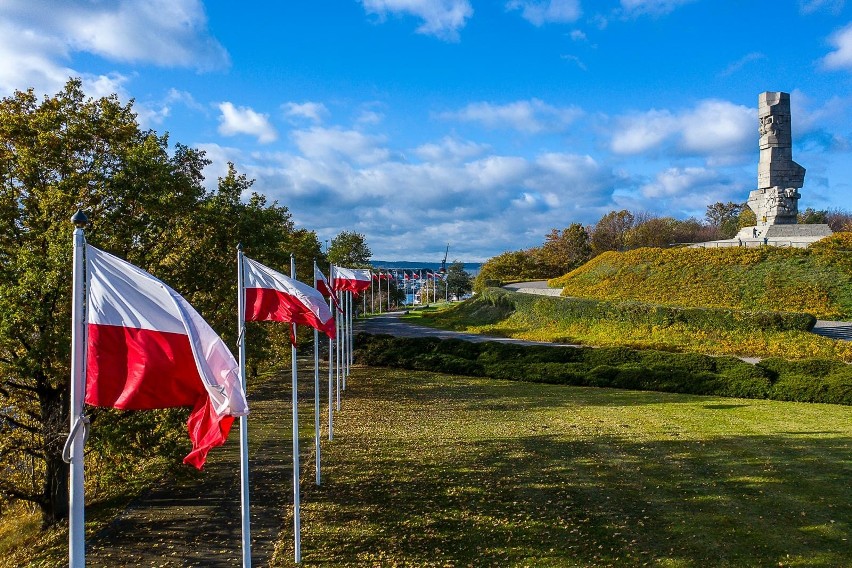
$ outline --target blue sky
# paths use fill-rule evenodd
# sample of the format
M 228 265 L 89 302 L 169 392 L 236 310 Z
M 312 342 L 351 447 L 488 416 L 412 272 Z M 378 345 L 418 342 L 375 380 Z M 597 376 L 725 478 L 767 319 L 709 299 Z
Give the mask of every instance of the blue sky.
M 703 216 L 706 206 L 717 201 L 744 201 L 757 182 L 757 94 L 766 90 L 791 92 L 795 160 L 807 169 L 800 207 L 852 209 L 852 9 L 842 0 L 796 0 L 773 2 L 710 0 L 307 0 L 238 2 L 185 0 L 4 0 L 0 5 L 0 96 L 28 88 L 53 95 L 71 75 L 82 78 L 89 95 L 116 93 L 126 102 L 132 98 L 142 126 L 169 133 L 171 141 L 204 149 L 213 162 L 206 172 L 211 188 L 230 162 L 255 181 L 254 189 L 288 207 L 297 223 L 328 239 L 344 229 L 363 233 L 377 259 L 440 261 L 449 242 L 451 259 L 471 262 L 541 243 L 546 232 L 575 222 L 592 223 L 610 210 L 622 208 L 678 217 Z

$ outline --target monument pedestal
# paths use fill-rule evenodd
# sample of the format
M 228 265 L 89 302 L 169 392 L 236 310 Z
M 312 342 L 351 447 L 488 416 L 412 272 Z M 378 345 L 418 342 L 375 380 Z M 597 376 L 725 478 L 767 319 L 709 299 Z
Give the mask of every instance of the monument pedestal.
M 734 239 L 751 240 L 768 238 L 770 243 L 775 240 L 814 242 L 823 238 L 830 236 L 834 233 L 827 224 L 774 224 L 772 225 L 761 225 L 750 227 L 746 227 L 740 230 Z

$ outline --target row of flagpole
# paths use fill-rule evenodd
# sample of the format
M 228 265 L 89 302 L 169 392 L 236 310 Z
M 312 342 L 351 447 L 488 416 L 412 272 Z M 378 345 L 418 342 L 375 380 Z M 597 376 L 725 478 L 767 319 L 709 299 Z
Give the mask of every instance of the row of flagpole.
M 248 405 L 246 401 L 246 321 L 287 321 L 291 327 L 294 530 L 294 561 L 301 563 L 300 473 L 298 415 L 298 369 L 295 339 L 297 323 L 314 327 L 315 477 L 317 486 L 321 484 L 321 441 L 319 371 L 319 330 L 329 336 L 328 393 L 328 439 L 333 440 L 333 412 L 339 409 L 353 359 L 353 299 L 370 285 L 371 271 L 330 266 L 331 285 L 314 262 L 313 287 L 296 280 L 295 259 L 291 254 L 289 277 L 246 257 L 239 246 L 237 250 L 237 276 L 238 362 L 211 328 L 179 294 L 143 270 L 86 244 L 83 229 L 88 220 L 80 210 L 72 219 L 74 223 L 70 433 L 62 456 L 70 465 L 69 510 L 69 567 L 85 567 L 84 448 L 88 425 L 83 404 L 135 410 L 193 405 L 189 426 L 193 450 L 183 461 L 202 468 L 208 451 L 225 442 L 233 417 L 239 417 L 240 451 L 242 567 L 251 567 L 249 462 L 248 457 Z M 146 337 L 162 334 L 196 364 L 191 372 L 177 363 L 178 356 L 169 351 L 146 351 Z M 206 392 L 198 394 L 198 380 Z M 169 381 L 168 389 L 157 383 Z M 328 295 L 328 307 L 322 295 Z

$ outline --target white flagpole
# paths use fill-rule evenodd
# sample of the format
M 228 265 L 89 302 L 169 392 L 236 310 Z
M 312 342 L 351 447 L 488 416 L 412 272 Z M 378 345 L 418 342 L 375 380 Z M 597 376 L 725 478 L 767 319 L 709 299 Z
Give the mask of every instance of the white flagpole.
M 339 413 L 341 404 L 341 395 L 340 391 L 341 379 L 342 343 L 343 323 L 343 313 L 340 313 L 341 317 L 336 319 L 336 334 L 337 340 L 335 341 L 336 353 L 336 409 Z M 338 302 L 342 309 L 343 296 L 341 292 L 334 292 L 337 294 Z
M 375 290 L 374 286 L 373 275 L 371 271 L 370 273 L 371 283 L 370 287 L 371 297 L 371 313 L 375 315 Z
M 351 337 L 352 315 L 352 293 L 350 290 L 349 292 L 345 292 L 347 317 L 346 315 L 347 327 L 345 333 L 346 334 L 345 363 L 345 367 L 346 371 L 343 376 L 343 381 L 342 388 L 345 392 L 347 385 L 347 378 L 350 372 L 350 359 L 349 355 L 351 347 Z
M 78 211 L 72 218 L 75 228 L 73 235 L 72 331 L 70 402 L 70 455 L 67 460 L 70 464 L 69 513 L 69 568 L 85 568 L 84 450 L 85 434 L 81 431 L 80 424 L 85 429 L 86 419 L 83 415 L 86 361 L 87 330 L 84 307 L 85 283 L 85 266 L 84 257 L 85 245 L 84 228 L 88 220 L 83 211 Z
M 242 564 L 244 568 L 251 568 L 250 510 L 249 474 L 247 416 L 239 416 L 240 432 L 240 468 L 241 490 L 241 517 L 242 539 Z M 238 292 L 237 304 L 238 310 L 238 346 L 239 370 L 243 391 L 247 393 L 246 366 L 245 327 L 244 255 L 240 244 L 237 248 Z
M 298 379 L 296 346 L 291 345 L 292 372 L 292 406 L 293 470 L 294 516 L 294 551 L 295 563 L 301 563 L 300 515 L 300 487 L 299 480 L 300 476 L 299 455 L 298 397 Z M 296 279 L 294 254 L 291 254 L 291 279 Z M 296 324 L 292 323 L 292 332 L 294 339 L 296 335 Z
M 350 302 L 350 295 L 348 291 L 344 290 L 342 293 L 344 314 L 343 321 L 343 338 L 341 355 L 343 364 L 342 381 L 341 390 L 346 391 L 346 381 L 349 370 L 348 365 L 348 350 L 349 334 L 348 332 L 350 324 L 349 314 Z
M 328 381 L 328 439 L 333 441 L 333 380 L 334 358 L 334 349 L 337 337 L 335 333 L 335 340 L 329 339 Z M 329 307 L 335 319 L 335 328 L 337 328 L 337 323 L 339 316 L 331 296 L 334 292 L 329 289 Z M 333 274 L 333 265 L 330 265 L 329 274 Z M 330 282 L 328 286 L 333 286 Z M 332 280 L 333 283 L 333 276 L 331 276 Z
M 315 406 L 315 463 L 316 485 L 321 485 L 320 470 L 320 438 L 321 434 L 320 429 L 320 402 L 319 379 L 319 337 L 318 330 L 314 328 L 314 384 Z M 316 259 L 314 259 L 314 278 L 313 285 L 316 290 L 317 284 L 316 274 L 317 268 Z

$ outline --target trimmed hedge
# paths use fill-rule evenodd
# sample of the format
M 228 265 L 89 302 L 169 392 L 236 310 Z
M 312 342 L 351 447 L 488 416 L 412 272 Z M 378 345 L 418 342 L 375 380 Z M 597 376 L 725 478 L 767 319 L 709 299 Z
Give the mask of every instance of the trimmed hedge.
M 393 367 L 499 379 L 580 386 L 606 387 L 732 397 L 852 405 L 852 367 L 843 363 L 819 359 L 792 361 L 770 358 L 753 365 L 733 357 L 714 357 L 698 354 L 629 349 L 622 347 L 606 348 L 547 346 L 528 346 L 495 342 L 475 343 L 457 339 L 417 338 L 397 338 L 387 335 L 360 334 L 356 341 L 356 361 L 368 365 Z
M 491 288 L 457 308 L 480 314 L 499 306 L 500 310 L 494 310 L 495 322 L 514 312 L 519 312 L 533 320 L 553 321 L 592 320 L 613 320 L 631 323 L 667 327 L 677 324 L 700 330 L 754 330 L 758 329 L 781 331 L 795 330 L 810 331 L 817 321 L 811 314 L 770 311 L 751 311 L 723 308 L 703 308 L 660 305 L 634 301 L 611 301 L 582 298 L 538 296 Z

